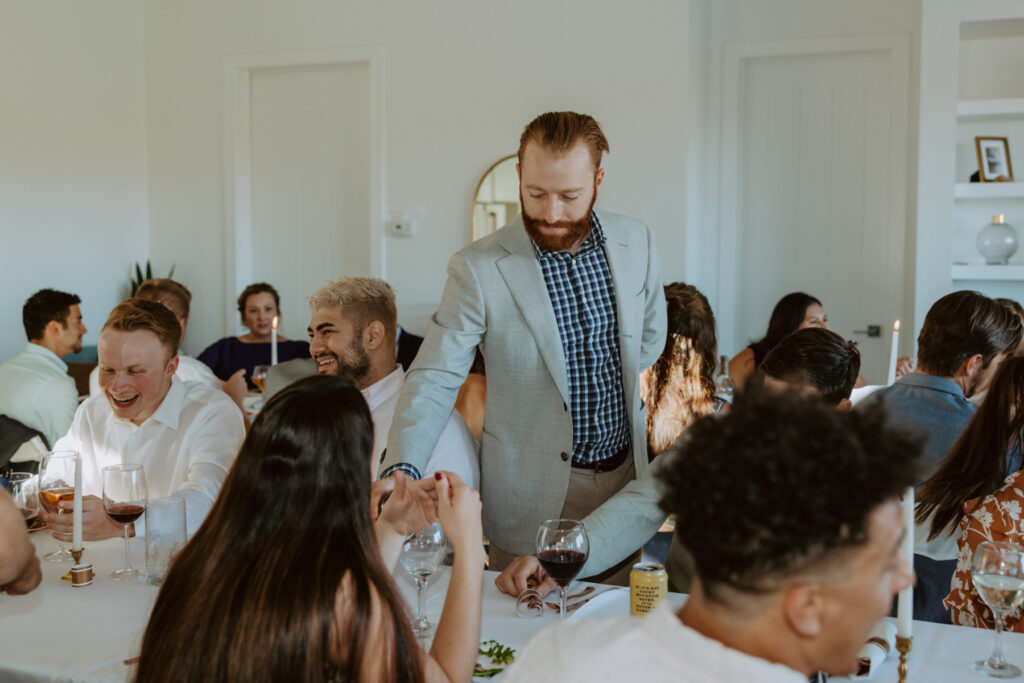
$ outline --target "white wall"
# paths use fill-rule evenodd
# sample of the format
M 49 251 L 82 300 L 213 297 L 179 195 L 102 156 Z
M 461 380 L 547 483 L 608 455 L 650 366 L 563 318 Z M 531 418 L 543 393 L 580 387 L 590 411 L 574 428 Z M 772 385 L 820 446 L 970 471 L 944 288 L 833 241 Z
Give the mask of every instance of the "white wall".
M 24 300 L 40 288 L 49 287 L 77 293 L 83 299 L 82 310 L 89 330 L 85 342 L 94 345 L 103 320 L 128 289 L 130 263 L 146 258 L 148 246 L 145 173 L 145 108 L 142 5 L 131 0 L 110 0 L 82 2 L 0 0 L 0 110 L 0 317 L 5 329 L 0 335 L 0 361 L 18 353 L 26 344 L 20 314 Z
M 238 293 L 226 290 L 224 279 L 221 70 L 224 55 L 369 45 L 385 48 L 385 190 L 387 207 L 425 206 L 426 213 L 417 236 L 407 240 L 388 239 L 386 271 L 398 297 L 401 321 L 419 332 L 441 296 L 448 257 L 471 240 L 471 196 L 481 174 L 499 157 L 515 152 L 522 127 L 535 115 L 547 110 L 573 109 L 593 114 L 602 124 L 612 147 L 598 207 L 644 218 L 656 232 L 668 280 L 683 274 L 688 50 L 688 3 L 671 0 L 629 3 L 606 0 L 526 0 L 515 3 L 468 0 L 411 3 L 398 0 L 281 3 L 275 0 L 148 0 L 146 4 L 146 71 L 148 84 L 150 236 L 154 264 L 178 263 L 176 274 L 196 296 L 185 350 L 193 352 L 235 327 L 235 320 L 223 320 L 223 300 Z M 284 317 L 307 315 L 304 301 L 282 302 Z
M 763 42 L 890 34 L 904 34 L 910 36 L 910 76 L 912 93 L 907 125 L 908 169 L 906 272 L 903 302 L 905 310 L 913 309 L 913 235 L 916 218 L 917 103 L 918 61 L 920 38 L 920 0 L 712 0 L 691 0 L 694 24 L 691 28 L 691 71 L 694 79 L 689 90 L 694 111 L 690 118 L 703 119 L 707 124 L 692 133 L 687 191 L 691 204 L 688 217 L 687 281 L 704 290 L 717 314 L 718 206 L 720 169 L 719 160 L 721 138 L 722 56 L 727 43 Z M 721 353 L 732 353 L 743 347 L 749 339 L 719 339 Z

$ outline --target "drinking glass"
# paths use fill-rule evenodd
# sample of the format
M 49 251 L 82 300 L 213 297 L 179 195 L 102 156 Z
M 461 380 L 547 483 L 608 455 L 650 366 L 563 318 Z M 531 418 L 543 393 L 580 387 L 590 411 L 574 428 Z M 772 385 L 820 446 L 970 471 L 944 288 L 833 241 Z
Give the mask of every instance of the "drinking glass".
M 252 379 L 253 383 L 256 385 L 261 393 L 264 391 L 264 382 L 267 374 L 270 368 L 268 365 L 257 365 L 253 368 Z
M 41 460 L 38 478 L 39 502 L 48 513 L 63 517 L 65 512 L 58 504 L 63 501 L 74 501 L 74 480 L 76 451 L 52 451 L 45 454 Z M 72 560 L 72 555 L 64 543 L 72 542 L 72 534 L 64 532 L 54 532 L 53 536 L 57 541 L 57 550 L 45 555 L 42 559 L 53 562 L 63 562 Z
M 589 555 L 589 538 L 581 521 L 566 519 L 553 519 L 544 521 L 539 527 L 536 539 L 536 551 L 539 562 L 547 574 L 558 585 L 560 596 L 560 620 L 564 621 L 566 614 L 566 596 L 567 588 L 582 569 Z
M 447 540 L 438 521 L 428 527 L 409 536 L 403 544 L 400 556 L 400 562 L 405 569 L 414 579 L 417 589 L 417 615 L 412 627 L 413 632 L 420 637 L 430 634 L 432 627 L 425 614 L 425 602 L 424 589 L 428 579 L 435 571 L 445 556 L 447 549 Z
M 16 472 L 10 475 L 7 486 L 7 491 L 11 496 L 15 504 L 22 513 L 27 525 L 31 525 L 38 513 L 38 498 L 34 475 L 22 472 Z
M 147 484 L 142 464 L 129 464 L 127 465 L 112 465 L 104 468 L 103 477 L 103 502 L 106 513 L 114 522 L 123 525 L 124 533 L 125 567 L 110 574 L 115 580 L 128 580 L 140 577 L 143 573 L 131 567 L 129 555 L 129 525 L 140 517 L 145 511 L 148 499 Z
M 977 592 L 992 611 L 995 624 L 995 634 L 993 650 L 988 659 L 976 661 L 972 666 L 975 671 L 989 677 L 1010 678 L 1020 676 L 1022 669 L 1006 662 L 1003 653 L 1001 639 L 1004 617 L 1024 602 L 1024 548 L 1010 543 L 984 542 L 975 551 L 972 566 L 972 580 Z
M 147 581 L 154 585 L 161 585 L 174 558 L 186 542 L 186 513 L 183 498 L 173 497 L 156 498 L 147 504 L 145 525 L 146 531 L 146 567 Z

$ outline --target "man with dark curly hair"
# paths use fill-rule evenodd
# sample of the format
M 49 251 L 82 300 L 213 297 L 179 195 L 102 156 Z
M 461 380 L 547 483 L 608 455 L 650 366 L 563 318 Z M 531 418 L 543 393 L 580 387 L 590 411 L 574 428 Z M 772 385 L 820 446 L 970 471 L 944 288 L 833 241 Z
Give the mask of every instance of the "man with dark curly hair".
M 694 555 L 696 574 L 688 601 L 678 611 L 665 601 L 643 620 L 617 619 L 583 622 L 546 631 L 531 641 L 503 681 L 672 680 L 788 682 L 803 683 L 816 671 L 840 675 L 855 673 L 857 654 L 876 622 L 889 612 L 894 596 L 914 580 L 907 559 L 900 554 L 904 532 L 898 497 L 915 479 L 921 442 L 888 424 L 883 411 L 840 412 L 818 400 L 802 400 L 791 394 L 744 396 L 727 416 L 699 420 L 668 453 L 662 471 L 662 510 L 677 515 L 677 534 Z

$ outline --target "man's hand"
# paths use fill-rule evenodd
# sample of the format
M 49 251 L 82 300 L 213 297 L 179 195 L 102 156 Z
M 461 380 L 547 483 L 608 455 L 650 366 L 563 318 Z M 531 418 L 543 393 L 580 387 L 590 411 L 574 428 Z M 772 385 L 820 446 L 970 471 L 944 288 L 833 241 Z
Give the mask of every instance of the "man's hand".
M 82 536 L 84 541 L 94 541 L 123 536 L 123 526 L 111 520 L 104 510 L 103 502 L 95 496 L 84 496 L 82 500 L 83 514 Z M 39 515 L 55 533 L 65 533 L 70 537 L 73 533 L 73 501 L 68 500 L 58 503 L 64 514 L 50 514 L 41 508 Z
M 914 365 L 911 356 L 900 356 L 897 360 L 897 366 L 895 376 L 897 379 L 914 371 Z
M 245 379 L 246 369 L 240 369 L 232 374 L 230 378 L 226 380 L 222 383 L 223 390 L 244 412 L 243 401 L 247 394 L 247 384 Z
M 438 520 L 436 483 L 431 479 L 412 481 L 403 472 L 396 472 L 393 476 L 374 482 L 371 488 L 371 517 L 397 534 L 405 536 L 426 527 Z M 387 492 L 391 494 L 381 506 L 381 500 Z
M 546 596 L 557 588 L 556 584 L 544 571 L 535 555 L 517 557 L 495 580 L 496 587 L 505 594 L 516 597 L 528 588 L 535 585 L 541 596 Z
M 20 575 L 14 580 L 3 586 L 0 586 L 0 592 L 6 592 L 12 595 L 22 595 L 28 593 L 38 586 L 42 579 L 42 575 L 40 563 L 38 556 L 33 552 L 31 557 L 24 567 Z

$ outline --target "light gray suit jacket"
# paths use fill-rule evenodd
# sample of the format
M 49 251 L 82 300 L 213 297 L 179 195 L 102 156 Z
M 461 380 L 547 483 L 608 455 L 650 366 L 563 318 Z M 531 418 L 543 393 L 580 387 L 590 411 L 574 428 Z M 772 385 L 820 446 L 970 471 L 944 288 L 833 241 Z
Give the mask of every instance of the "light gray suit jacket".
M 481 446 L 481 490 L 484 530 L 490 541 L 503 551 L 518 555 L 533 554 L 537 528 L 543 520 L 559 516 L 565 500 L 570 476 L 573 429 L 569 409 L 569 389 L 561 339 L 541 268 L 521 218 L 456 253 L 449 262 L 447 282 L 441 302 L 427 329 L 425 339 L 400 395 L 382 468 L 404 461 L 422 470 L 444 426 L 479 345 L 485 359 L 488 390 Z M 663 520 L 648 466 L 643 408 L 638 389 L 638 374 L 656 360 L 664 347 L 667 323 L 660 264 L 649 229 L 641 221 L 600 211 L 599 218 L 606 237 L 605 251 L 614 285 L 625 405 L 631 420 L 633 455 L 637 478 L 584 520 L 591 542 L 591 555 L 582 575 L 595 574 L 617 563 L 646 542 Z

